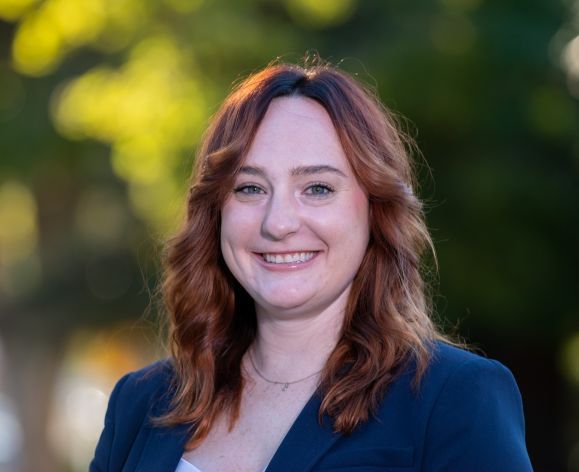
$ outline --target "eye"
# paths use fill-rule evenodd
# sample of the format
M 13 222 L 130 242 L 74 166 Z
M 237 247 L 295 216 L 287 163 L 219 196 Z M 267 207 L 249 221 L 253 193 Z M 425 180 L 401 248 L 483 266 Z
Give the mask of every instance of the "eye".
M 305 194 L 317 197 L 321 197 L 329 195 L 333 193 L 334 189 L 330 185 L 323 183 L 316 183 L 308 186 L 306 189 Z
M 252 184 L 244 184 L 234 188 L 233 192 L 237 194 L 251 195 L 255 195 L 265 193 L 263 189 L 260 187 L 256 185 Z

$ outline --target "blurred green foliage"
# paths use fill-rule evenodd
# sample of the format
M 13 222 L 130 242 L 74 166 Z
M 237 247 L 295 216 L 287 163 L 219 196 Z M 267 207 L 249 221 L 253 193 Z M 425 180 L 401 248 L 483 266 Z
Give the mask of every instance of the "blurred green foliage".
M 560 450 L 534 452 L 537 470 L 550 461 L 552 471 L 569 464 L 579 469 L 579 453 L 564 454 L 579 442 L 576 398 L 566 409 L 576 412 L 549 424 L 533 406 L 546 398 L 531 390 L 542 382 L 530 380 L 536 358 L 545 362 L 544 370 L 565 386 L 564 373 L 577 383 L 576 368 L 558 367 L 579 363 L 577 344 L 579 309 L 577 282 L 579 218 L 579 106 L 579 5 L 569 0 L 441 0 L 437 1 L 285 0 L 0 0 L 0 169 L 0 335 L 6 339 L 27 339 L 48 346 L 58 345 L 79 327 L 139 318 L 149 302 L 149 291 L 158 280 L 160 243 L 177 227 L 182 211 L 194 149 L 207 122 L 232 83 L 275 58 L 297 61 L 311 49 L 376 87 L 384 103 L 412 121 L 411 129 L 429 165 L 418 159 L 418 168 L 440 264 L 437 310 L 440 317 L 459 322 L 462 335 L 512 358 L 524 394 L 531 398 L 531 447 L 548 434 Z M 532 422 L 535 413 L 537 425 L 561 426 L 561 432 L 540 431 Z

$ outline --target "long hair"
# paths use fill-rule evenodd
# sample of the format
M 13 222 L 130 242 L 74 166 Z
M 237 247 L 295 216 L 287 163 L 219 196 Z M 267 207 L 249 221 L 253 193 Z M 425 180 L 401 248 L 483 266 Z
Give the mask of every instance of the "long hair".
M 227 414 L 231 427 L 238 417 L 243 386 L 241 359 L 255 338 L 257 326 L 253 301 L 228 270 L 220 250 L 220 231 L 221 209 L 230 192 L 236 175 L 271 101 L 282 96 L 306 97 L 322 105 L 332 120 L 348 160 L 358 181 L 368 194 L 370 210 L 370 237 L 366 253 L 352 284 L 340 336 L 322 371 L 318 392 L 322 399 L 319 415 L 329 414 L 335 431 L 349 434 L 375 411 L 396 374 L 411 361 L 415 369 L 414 382 L 416 387 L 431 358 L 433 340 L 444 339 L 429 317 L 431 309 L 421 269 L 424 253 L 433 249 L 424 219 L 422 205 L 416 195 L 408 143 L 392 116 L 371 91 L 347 74 L 327 64 L 305 67 L 289 64 L 274 64 L 242 81 L 226 99 L 211 121 L 198 151 L 189 195 L 186 220 L 182 229 L 168 244 L 164 293 L 170 320 L 170 339 L 175 371 L 174 395 L 170 411 L 157 420 L 164 425 L 191 423 L 193 432 L 187 447 L 194 448 L 204 440 L 219 414 Z

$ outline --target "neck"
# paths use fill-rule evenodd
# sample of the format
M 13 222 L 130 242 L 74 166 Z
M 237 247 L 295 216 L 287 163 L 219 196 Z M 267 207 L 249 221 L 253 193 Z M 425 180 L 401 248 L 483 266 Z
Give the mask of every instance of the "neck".
M 261 373 L 273 379 L 288 379 L 299 378 L 317 372 L 323 368 L 328 357 L 337 343 L 343 322 L 345 303 L 335 303 L 313 316 L 285 316 L 257 308 L 257 322 L 258 326 L 256 340 L 251 348 L 254 362 Z

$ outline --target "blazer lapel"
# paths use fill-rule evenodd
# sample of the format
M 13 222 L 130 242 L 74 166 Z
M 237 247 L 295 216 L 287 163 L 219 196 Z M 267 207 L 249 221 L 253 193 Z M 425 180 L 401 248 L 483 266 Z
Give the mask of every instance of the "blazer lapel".
M 318 423 L 318 414 L 321 403 L 319 396 L 315 393 L 307 403 L 286 435 L 267 467 L 265 472 L 282 472 L 309 471 L 341 435 L 332 431 L 330 419 L 326 414 L 323 419 L 323 426 Z
M 147 430 L 149 434 L 143 447 L 139 461 L 135 469 L 136 472 L 174 472 L 183 453 L 185 445 L 190 433 L 190 424 L 184 424 L 169 428 L 156 426 L 147 421 L 143 428 Z M 150 417 L 158 417 L 168 410 L 170 402 L 170 396 L 164 395 L 152 404 L 150 411 Z
M 144 447 L 139 461 L 135 470 L 138 472 L 173 472 L 175 469 L 183 453 L 185 444 L 188 437 L 189 429 L 188 425 L 179 425 L 178 427 L 170 428 L 150 427 L 149 435 Z
M 326 414 L 323 419 L 323 426 L 318 423 L 318 414 L 321 403 L 319 396 L 314 394 L 300 413 L 281 443 L 266 469 L 267 472 L 282 472 L 309 471 L 341 435 L 332 431 L 331 420 Z M 181 457 L 190 432 L 190 425 L 183 424 L 173 428 L 156 427 L 149 425 L 144 426 L 150 431 L 135 471 L 140 472 L 174 472 Z

